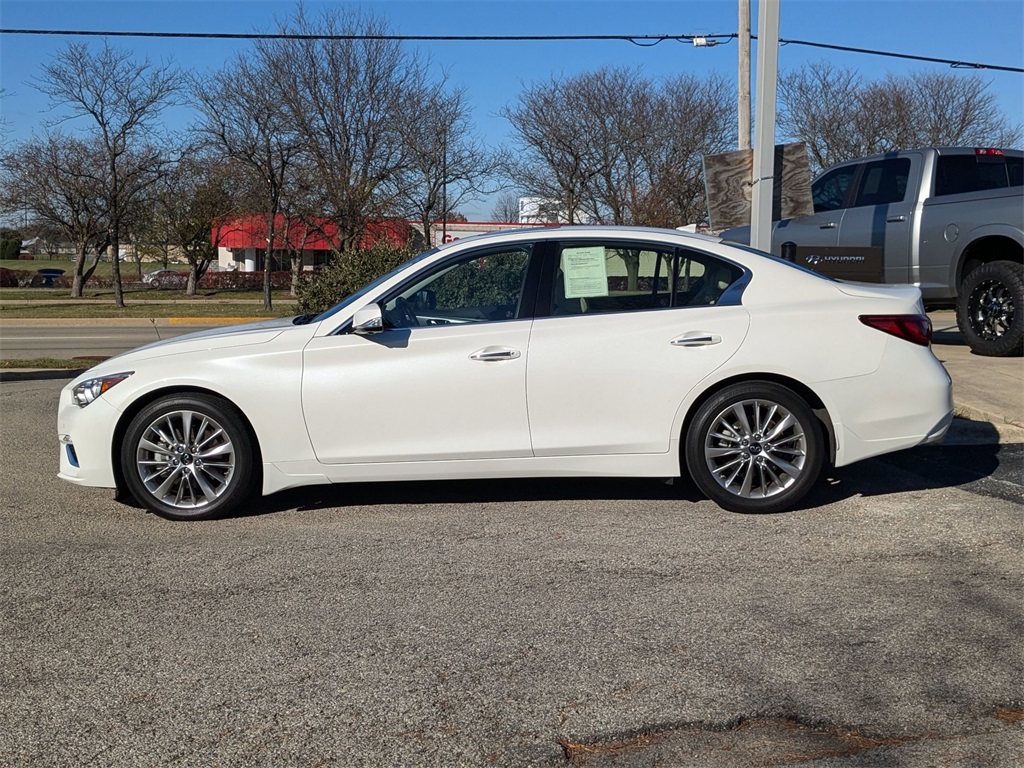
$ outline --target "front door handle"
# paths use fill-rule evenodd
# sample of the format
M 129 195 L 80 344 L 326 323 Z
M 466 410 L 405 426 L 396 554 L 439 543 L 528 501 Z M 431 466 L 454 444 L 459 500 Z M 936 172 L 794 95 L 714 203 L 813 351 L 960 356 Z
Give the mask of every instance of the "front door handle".
M 676 338 L 670 342 L 672 346 L 689 347 L 706 346 L 721 343 L 722 339 L 721 335 L 703 332 L 692 332 Z
M 516 359 L 520 357 L 522 353 L 518 350 L 504 347 L 486 347 L 470 355 L 469 359 L 480 362 L 497 362 Z
M 824 224 L 819 225 L 819 229 L 825 230 L 830 229 L 836 229 L 836 222 L 829 222 Z
M 888 218 L 886 220 L 887 223 L 892 223 L 905 222 L 907 219 L 905 215 L 896 215 Z

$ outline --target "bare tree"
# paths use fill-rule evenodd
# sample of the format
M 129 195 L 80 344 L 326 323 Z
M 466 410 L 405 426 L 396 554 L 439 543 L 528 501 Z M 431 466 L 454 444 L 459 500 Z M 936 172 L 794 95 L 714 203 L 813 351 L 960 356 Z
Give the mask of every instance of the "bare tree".
M 702 79 L 688 75 L 679 75 L 662 84 L 657 97 L 654 124 L 658 127 L 645 151 L 650 182 L 646 200 L 642 199 L 637 203 L 636 224 L 674 227 L 683 224 L 700 222 L 706 218 L 706 200 L 702 155 L 724 152 L 736 146 L 737 138 L 734 87 L 720 75 L 714 74 Z
M 105 199 L 110 230 L 110 245 L 116 306 L 124 307 L 119 260 L 123 219 L 137 197 L 161 175 L 169 160 L 157 120 L 163 109 L 173 103 L 181 84 L 180 74 L 169 64 L 153 65 L 147 60 L 136 62 L 129 51 L 118 51 L 106 45 L 94 54 L 87 45 L 71 43 L 42 68 L 42 73 L 33 86 L 49 96 L 54 107 L 68 107 L 71 118 L 84 118 L 91 122 L 88 134 L 94 137 L 103 151 L 104 169 L 100 191 Z
M 271 280 L 274 246 L 278 236 L 277 224 L 286 187 L 290 182 L 301 151 L 300 140 L 282 106 L 273 72 L 262 58 L 240 54 L 226 68 L 208 77 L 193 79 L 192 90 L 203 119 L 196 129 L 226 161 L 232 163 L 248 172 L 257 204 L 266 217 L 266 230 L 263 271 L 264 311 L 272 310 Z
M 861 106 L 859 96 L 864 83 L 855 70 L 838 68 L 824 61 L 781 75 L 778 85 L 780 106 L 778 116 L 778 126 L 781 133 L 806 143 L 812 167 L 819 169 L 859 155 L 861 147 L 857 119 L 867 117 L 859 114 Z
M 988 82 L 979 76 L 953 72 L 918 71 L 905 75 L 889 74 L 880 80 L 866 81 L 854 70 L 836 67 L 826 62 L 818 62 L 784 74 L 779 81 L 780 112 L 779 127 L 782 133 L 807 145 L 813 170 L 817 171 L 839 162 L 862 156 L 922 146 L 947 145 L 974 145 L 1013 146 L 1019 143 L 1024 132 L 1021 125 L 1012 125 L 999 108 Z
M 519 207 L 519 199 L 522 195 L 513 191 L 501 193 L 495 200 L 491 213 L 492 219 L 497 222 L 512 223 L 519 223 L 520 210 Z
M 184 256 L 189 266 L 189 276 L 185 295 L 194 296 L 199 282 L 217 256 L 216 233 L 222 232 L 226 220 L 240 213 L 237 203 L 238 182 L 231 177 L 232 164 L 220 162 L 220 158 L 210 153 L 188 153 L 153 189 L 145 215 L 139 226 L 139 235 L 160 248 L 166 262 L 172 248 Z
M 424 104 L 415 96 L 427 90 L 426 66 L 417 56 L 406 53 L 399 42 L 381 39 L 389 31 L 386 22 L 370 14 L 345 8 L 329 7 L 316 18 L 308 17 L 301 5 L 291 20 L 281 26 L 281 32 L 298 36 L 287 39 L 261 40 L 257 45 L 258 60 L 273 76 L 274 90 L 289 124 L 300 139 L 308 166 L 325 202 L 325 215 L 337 225 L 342 251 L 358 244 L 368 222 L 385 216 L 396 208 L 403 172 L 410 164 L 410 149 L 404 128 L 424 118 Z M 327 35 L 333 39 L 313 39 L 310 35 Z M 353 40 L 354 35 L 375 38 Z
M 325 202 L 309 163 L 308 156 L 300 156 L 282 198 L 283 225 L 284 229 L 282 240 L 289 254 L 291 274 L 290 296 L 298 296 L 301 278 L 303 253 L 314 240 L 329 241 L 333 238 L 333 229 L 324 216 Z
M 432 223 L 439 215 L 450 221 L 452 211 L 467 202 L 494 191 L 498 185 L 494 182 L 501 164 L 498 157 L 486 149 L 482 142 L 474 136 L 470 116 L 470 108 L 463 89 L 446 90 L 443 81 L 422 92 L 410 94 L 408 98 L 420 102 L 412 108 L 420 118 L 404 124 L 408 156 L 398 194 L 398 202 L 402 211 L 422 220 L 426 242 L 432 243 Z
M 586 109 L 572 80 L 553 78 L 546 82 L 534 84 L 518 96 L 517 102 L 506 107 L 502 113 L 511 124 L 515 145 L 514 161 L 510 162 L 507 173 L 517 185 L 542 198 L 559 201 L 570 224 L 579 223 L 580 212 L 589 186 L 600 168 L 599 161 L 592 156 L 593 142 L 588 141 L 585 133 L 588 128 Z
M 558 201 L 572 223 L 582 216 L 601 223 L 677 226 L 704 214 L 701 155 L 724 150 L 735 143 L 733 100 L 728 95 L 730 88 L 719 75 L 701 81 L 687 75 L 659 83 L 632 69 L 607 68 L 530 87 L 504 113 L 512 124 L 520 161 L 510 172 L 517 184 L 537 195 Z
M 4 208 L 25 210 L 41 228 L 55 228 L 65 240 L 75 245 L 76 261 L 71 296 L 81 298 L 84 286 L 92 275 L 103 251 L 108 248 L 111 228 L 108 212 L 108 201 L 102 193 L 104 180 L 96 175 L 105 168 L 105 147 L 95 138 L 85 141 L 61 133 L 49 133 L 45 137 L 24 142 L 0 159 L 2 171 L 2 192 L 0 196 Z M 91 265 L 86 264 L 91 254 L 93 258 Z

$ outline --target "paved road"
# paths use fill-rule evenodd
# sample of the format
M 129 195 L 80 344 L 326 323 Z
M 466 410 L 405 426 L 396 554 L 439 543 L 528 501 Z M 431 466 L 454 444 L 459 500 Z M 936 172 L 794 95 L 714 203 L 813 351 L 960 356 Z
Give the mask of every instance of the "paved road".
M 32 359 L 40 357 L 67 359 L 97 357 L 106 358 L 155 341 L 225 324 L 224 322 L 204 323 L 170 323 L 165 320 L 154 323 L 144 320 L 113 321 L 91 320 L 86 323 L 75 325 L 67 321 L 48 323 L 40 321 L 5 321 L 0 331 L 0 359 Z M 246 322 L 241 318 L 236 322 Z
M 4 521 L 0 529 L 0 765 L 439 766 L 899 766 L 1019 766 L 1024 747 L 1024 546 L 1021 444 L 927 447 L 832 472 L 799 511 L 770 516 L 735 516 L 701 500 L 688 483 L 669 486 L 650 481 L 526 481 L 338 486 L 289 492 L 253 504 L 244 518 L 177 525 L 114 502 L 107 491 L 76 488 L 56 480 L 55 401 L 62 381 L 0 382 L 0 491 Z

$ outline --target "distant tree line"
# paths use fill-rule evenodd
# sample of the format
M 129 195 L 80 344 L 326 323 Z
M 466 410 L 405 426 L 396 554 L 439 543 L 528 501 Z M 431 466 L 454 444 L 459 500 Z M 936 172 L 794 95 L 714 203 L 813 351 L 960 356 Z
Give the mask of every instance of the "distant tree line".
M 331 6 L 314 16 L 301 6 L 276 30 L 294 37 L 260 40 L 212 73 L 185 72 L 170 63 L 154 63 L 108 45 L 67 44 L 40 72 L 32 85 L 50 98 L 56 118 L 30 138 L 0 151 L 0 213 L 28 218 L 20 229 L 45 242 L 73 243 L 76 253 L 72 296 L 80 296 L 102 255 L 112 256 L 116 304 L 123 307 L 118 252 L 127 240 L 141 253 L 168 263 L 172 252 L 188 260 L 190 295 L 218 254 L 210 233 L 233 218 L 255 213 L 265 217 L 264 304 L 271 309 L 270 273 L 276 243 L 296 240 L 275 227 L 299 225 L 308 238 L 326 223 L 338 232 L 338 259 L 347 265 L 337 280 L 346 287 L 363 276 L 344 255 L 356 250 L 369 223 L 389 218 L 422 220 L 430 243 L 432 221 L 455 218 L 458 207 L 502 190 L 493 214 L 498 221 L 517 221 L 519 195 L 552 201 L 566 222 L 673 226 L 700 221 L 706 216 L 701 157 L 736 147 L 735 90 L 721 75 L 650 78 L 638 69 L 612 67 L 527 85 L 502 111 L 512 130 L 508 147 L 487 147 L 476 132 L 466 93 L 423 57 L 398 42 L 379 39 L 389 33 L 387 22 L 370 12 Z M 779 133 L 807 144 L 814 169 L 864 154 L 928 144 L 1019 145 L 1023 131 L 1001 113 L 986 81 L 975 74 L 919 72 L 866 81 L 857 72 L 822 62 L 784 73 L 779 82 Z M 198 116 L 186 131 L 171 133 L 163 120 L 167 109 L 191 105 Z M 290 257 L 293 293 L 298 291 L 302 243 Z M 390 263 L 397 255 L 367 257 L 367 263 Z

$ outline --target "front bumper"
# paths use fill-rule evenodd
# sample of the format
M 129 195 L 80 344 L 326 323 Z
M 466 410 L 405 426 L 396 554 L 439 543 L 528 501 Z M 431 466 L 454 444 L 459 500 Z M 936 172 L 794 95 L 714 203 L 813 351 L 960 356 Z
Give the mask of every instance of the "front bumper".
M 121 413 L 101 397 L 83 408 L 73 403 L 70 387 L 61 392 L 58 410 L 57 434 L 60 445 L 59 454 L 60 460 L 58 478 L 83 486 L 116 488 L 112 452 L 113 433 Z

